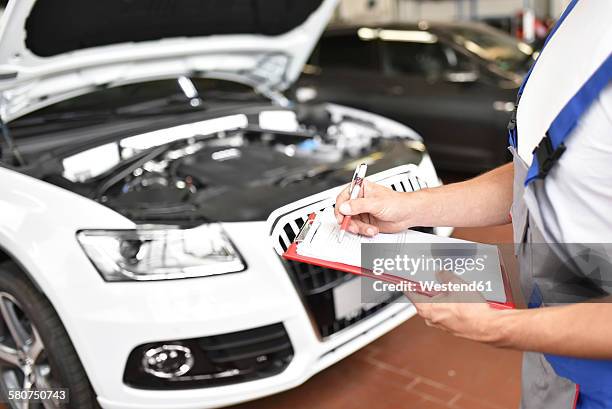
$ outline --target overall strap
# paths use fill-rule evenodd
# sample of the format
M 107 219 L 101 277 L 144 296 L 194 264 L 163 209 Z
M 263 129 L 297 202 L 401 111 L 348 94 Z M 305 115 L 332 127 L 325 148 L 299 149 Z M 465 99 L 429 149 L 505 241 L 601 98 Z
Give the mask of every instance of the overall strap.
M 514 110 L 508 126 L 509 140 L 509 144 L 516 149 L 518 141 L 517 138 L 516 125 L 517 109 L 526 84 L 537 62 L 536 60 L 531 66 L 524 78 L 522 83 L 518 91 Z M 542 48 L 540 51 L 540 55 L 541 55 L 546 46 L 560 26 L 578 2 L 578 0 L 572 0 L 571 2 L 564 11 L 557 22 L 553 27 L 546 39 Z
M 564 142 L 574 129 L 581 117 L 598 97 L 601 92 L 612 80 L 612 54 L 610 54 L 578 91 L 566 104 L 552 122 L 547 132 L 533 152 L 533 160 L 527 174 L 525 186 L 536 179 L 544 179 L 548 173 L 564 152 L 566 148 Z

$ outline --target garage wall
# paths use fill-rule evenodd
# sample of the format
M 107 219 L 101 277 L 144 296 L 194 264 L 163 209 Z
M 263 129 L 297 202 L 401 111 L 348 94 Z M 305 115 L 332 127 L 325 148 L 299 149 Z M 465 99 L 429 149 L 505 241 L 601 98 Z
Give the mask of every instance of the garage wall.
M 412 0 L 342 0 L 336 16 L 338 19 L 364 22 L 373 21 L 389 21 L 398 20 L 413 21 L 421 19 L 443 21 L 458 19 L 469 19 L 473 14 L 479 18 L 512 16 L 527 3 L 534 7 L 536 15 L 541 17 L 550 16 L 557 18 L 571 0 L 438 0 L 434 1 Z
M 340 19 L 346 21 L 355 21 L 364 22 L 377 21 L 379 22 L 397 20 L 398 12 L 398 0 L 342 0 L 339 6 L 337 16 Z
M 550 0 L 551 4 L 550 7 L 551 11 L 551 15 L 555 17 L 561 16 L 560 15 L 570 2 L 572 0 Z
M 447 0 L 432 2 L 424 2 L 412 0 L 399 0 L 399 18 L 405 20 L 417 20 L 422 19 L 443 21 L 457 19 L 467 19 L 472 15 L 482 18 L 513 15 L 522 5 L 522 0 L 491 0 L 471 1 L 467 0 L 461 1 Z

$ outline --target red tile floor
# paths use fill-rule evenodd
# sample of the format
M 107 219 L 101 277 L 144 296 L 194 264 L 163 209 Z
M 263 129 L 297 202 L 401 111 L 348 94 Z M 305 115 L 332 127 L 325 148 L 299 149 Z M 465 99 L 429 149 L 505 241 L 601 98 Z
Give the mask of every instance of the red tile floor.
M 455 338 L 439 330 L 427 327 L 420 318 L 415 317 L 344 360 L 316 375 L 300 387 L 274 396 L 232 407 L 233 409 L 427 409 L 513 409 L 519 406 L 521 356 L 519 352 L 498 349 L 465 340 Z M 457 229 L 454 236 L 480 242 L 510 243 L 512 239 L 510 226 L 492 228 L 474 229 Z

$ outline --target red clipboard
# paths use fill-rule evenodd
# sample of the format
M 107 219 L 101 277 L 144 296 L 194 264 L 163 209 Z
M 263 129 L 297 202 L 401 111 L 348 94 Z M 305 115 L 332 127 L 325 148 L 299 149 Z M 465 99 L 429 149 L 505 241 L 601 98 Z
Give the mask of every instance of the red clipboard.
M 423 290 L 419 283 L 393 275 L 384 273 L 380 275 L 376 275 L 368 270 L 361 267 L 304 256 L 297 253 L 297 247 L 300 234 L 296 238 L 282 255 L 284 259 L 295 261 L 331 269 L 395 284 L 399 284 L 403 282 L 411 282 L 416 285 L 418 293 L 428 296 L 433 296 L 436 294 Z M 486 301 L 492 308 L 501 310 L 512 309 L 516 307 L 513 299 L 510 284 L 503 264 L 502 262 L 501 267 L 502 278 L 506 297 L 506 302 Z M 316 216 L 313 212 L 306 222 L 305 226 L 312 223 Z M 303 226 L 300 233 L 305 230 Z

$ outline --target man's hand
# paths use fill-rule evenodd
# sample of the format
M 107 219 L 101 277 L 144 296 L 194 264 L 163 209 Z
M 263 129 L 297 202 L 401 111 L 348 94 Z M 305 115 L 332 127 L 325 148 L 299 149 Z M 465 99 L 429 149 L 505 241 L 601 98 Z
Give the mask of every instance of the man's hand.
M 431 297 L 411 292 L 405 294 L 414 304 L 418 313 L 425 321 L 427 325 L 441 329 L 456 336 L 486 343 L 497 343 L 499 334 L 494 328 L 497 319 L 503 312 L 490 307 L 480 293 L 476 292 L 469 293 L 465 292 L 449 292 Z M 462 283 L 465 282 L 452 273 L 448 272 L 441 272 L 437 274 L 439 283 Z
M 352 233 L 373 236 L 380 232 L 391 233 L 402 231 L 412 226 L 408 216 L 411 212 L 411 200 L 410 196 L 416 193 L 400 193 L 381 185 L 364 180 L 360 193 L 361 197 L 354 200 L 350 200 L 348 185 L 339 195 L 336 200 L 335 212 L 338 223 L 341 223 L 344 215 L 353 215 L 348 229 Z
M 412 292 L 405 295 L 414 303 L 418 313 L 428 325 L 441 329 L 456 336 L 501 347 L 525 351 L 532 351 L 583 358 L 612 360 L 612 326 L 609 319 L 612 314 L 612 298 L 608 297 L 589 302 L 523 310 L 495 310 L 488 305 L 479 293 L 445 293 L 432 298 Z M 449 272 L 439 273 L 439 281 L 444 282 L 463 282 L 457 277 Z
M 442 226 L 467 227 L 488 226 L 510 223 L 509 214 L 512 198 L 513 164 L 508 164 L 468 181 L 406 193 L 396 192 L 383 186 L 365 180 L 360 193 L 363 196 L 355 200 L 349 200 L 348 186 L 337 198 L 335 210 L 338 223 L 341 223 L 343 215 L 353 215 L 349 229 L 351 233 L 373 236 L 379 232 L 394 233 L 415 226 L 427 226 L 431 227 Z

